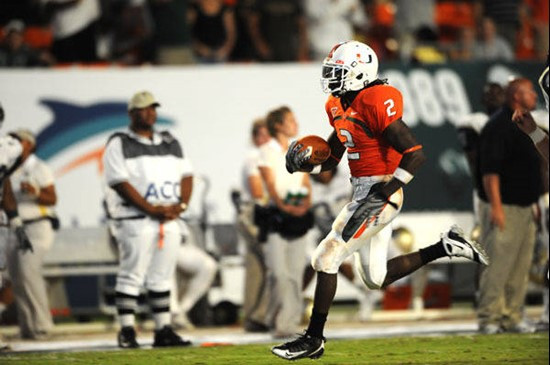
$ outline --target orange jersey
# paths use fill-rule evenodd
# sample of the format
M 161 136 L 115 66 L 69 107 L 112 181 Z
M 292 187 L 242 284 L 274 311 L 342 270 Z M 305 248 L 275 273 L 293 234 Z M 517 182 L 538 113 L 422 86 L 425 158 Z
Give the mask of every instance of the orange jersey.
M 347 148 L 349 165 L 352 176 L 357 177 L 393 174 L 401 159 L 401 154 L 382 139 L 382 133 L 388 125 L 402 117 L 403 111 L 402 94 L 395 88 L 388 85 L 376 85 L 360 91 L 350 106 L 344 111 L 340 99 L 330 95 L 326 103 L 326 110 L 331 125 L 335 130 L 341 143 Z

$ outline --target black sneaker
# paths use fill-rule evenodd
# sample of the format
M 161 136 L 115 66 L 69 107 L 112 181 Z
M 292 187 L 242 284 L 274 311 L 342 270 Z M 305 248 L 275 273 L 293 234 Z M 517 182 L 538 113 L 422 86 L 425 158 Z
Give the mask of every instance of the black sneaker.
M 279 357 L 289 360 L 294 360 L 308 357 L 312 359 L 320 358 L 323 355 L 324 351 L 325 338 L 313 337 L 306 333 L 295 340 L 276 346 L 271 349 L 272 353 Z
M 183 340 L 180 336 L 176 334 L 170 326 L 165 326 L 160 330 L 155 331 L 153 347 L 179 347 L 190 346 L 191 342 L 187 340 Z
M 140 346 L 136 340 L 136 333 L 134 328 L 130 326 L 125 326 L 127 327 L 122 327 L 121 329 L 118 333 L 117 340 L 118 338 L 118 346 L 121 348 L 139 348 Z
M 251 320 L 246 320 L 243 327 L 246 332 L 259 333 L 269 332 L 269 327 L 261 323 Z

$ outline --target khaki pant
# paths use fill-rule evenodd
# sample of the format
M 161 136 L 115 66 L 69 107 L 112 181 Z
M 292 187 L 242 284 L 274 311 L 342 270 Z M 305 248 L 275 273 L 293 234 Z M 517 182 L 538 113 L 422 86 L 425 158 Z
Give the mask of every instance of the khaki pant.
M 524 303 L 528 281 L 528 274 L 532 259 L 535 240 L 535 223 L 532 208 L 509 205 L 503 205 L 505 217 L 505 228 L 502 232 L 498 227 L 492 225 L 490 219 L 490 205 L 484 202 L 480 202 L 481 242 L 490 257 L 490 265 L 482 269 L 480 278 L 478 314 L 478 318 L 480 329 L 492 323 L 506 329 L 512 328 L 521 321 L 522 314 L 521 309 Z
M 289 240 L 282 237 L 277 233 L 270 233 L 264 247 L 264 251 L 266 259 L 267 273 L 269 293 L 269 298 L 268 317 L 273 325 L 274 335 L 291 335 L 295 334 L 302 319 L 303 307 L 302 285 L 303 275 L 307 261 L 306 254 L 307 236 L 305 235 L 297 239 Z
M 244 204 L 241 212 L 238 218 L 237 227 L 238 231 L 246 242 L 246 251 L 244 263 L 246 272 L 244 294 L 243 309 L 244 321 L 251 321 L 268 326 L 269 322 L 267 315 L 267 311 L 269 299 L 269 291 L 267 285 L 267 276 L 265 258 L 263 250 L 264 245 L 257 240 L 258 230 L 253 223 L 253 216 L 254 204 Z
M 183 65 L 194 64 L 195 62 L 192 50 L 186 46 L 164 46 L 158 49 L 157 62 L 162 65 Z
M 53 326 L 45 283 L 42 273 L 42 267 L 44 256 L 53 244 L 54 234 L 50 221 L 42 220 L 25 226 L 26 233 L 33 246 L 33 252 L 23 252 L 18 249 L 18 243 L 13 232 L 9 235 L 8 268 L 13 285 L 17 315 L 21 335 L 25 338 L 34 338 L 51 330 Z

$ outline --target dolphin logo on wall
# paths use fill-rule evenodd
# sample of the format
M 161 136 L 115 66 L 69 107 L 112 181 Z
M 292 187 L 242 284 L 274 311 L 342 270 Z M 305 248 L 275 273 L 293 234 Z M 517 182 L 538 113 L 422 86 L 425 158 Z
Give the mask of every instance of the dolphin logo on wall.
M 108 132 L 127 128 L 129 121 L 127 113 L 127 104 L 123 102 L 111 102 L 95 103 L 88 106 L 81 106 L 71 103 L 57 100 L 43 99 L 40 103 L 50 109 L 54 113 L 53 122 L 37 134 L 37 155 L 44 160 L 48 160 L 65 150 L 89 138 Z M 55 173 L 59 176 L 85 163 L 96 161 L 101 172 L 101 161 L 104 145 L 96 149 L 75 157 Z M 160 116 L 157 120 L 157 125 L 171 126 L 175 125 L 175 121 Z

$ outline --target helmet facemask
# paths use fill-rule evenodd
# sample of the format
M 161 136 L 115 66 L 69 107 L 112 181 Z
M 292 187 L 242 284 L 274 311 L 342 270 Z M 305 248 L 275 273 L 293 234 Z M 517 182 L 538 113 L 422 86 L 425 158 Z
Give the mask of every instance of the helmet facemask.
M 322 90 L 326 93 L 331 93 L 336 96 L 340 96 L 344 94 L 347 90 L 345 90 L 345 83 L 346 77 L 350 70 L 343 65 L 339 64 L 327 63 L 323 63 L 321 82 Z

